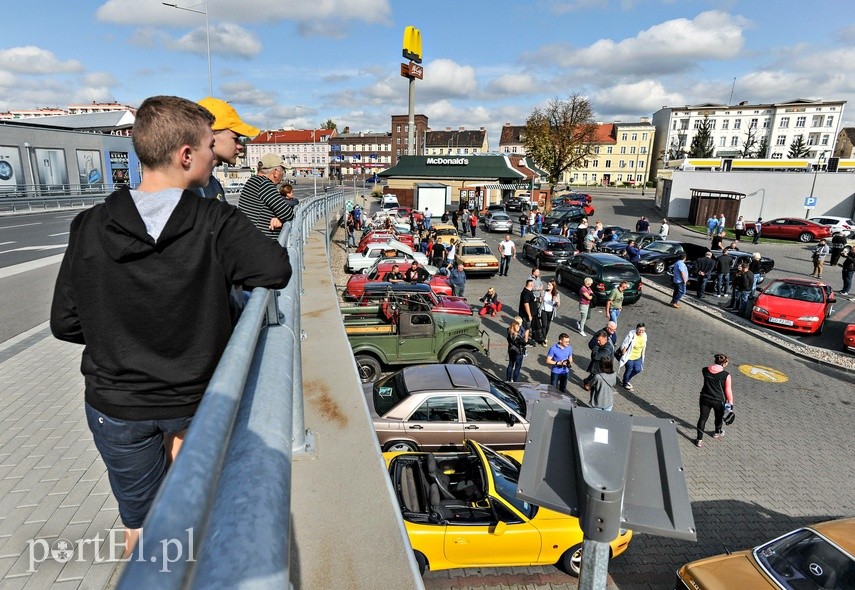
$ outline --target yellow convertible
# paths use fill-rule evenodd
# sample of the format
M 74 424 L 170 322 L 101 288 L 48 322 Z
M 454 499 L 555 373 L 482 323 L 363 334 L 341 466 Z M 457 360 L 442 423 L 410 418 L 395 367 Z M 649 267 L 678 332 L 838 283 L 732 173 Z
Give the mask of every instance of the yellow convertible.
M 434 571 L 454 568 L 519 566 L 556 564 L 571 575 L 579 576 L 583 535 L 576 518 L 534 505 L 515 497 L 523 451 L 508 451 L 500 454 L 470 439 L 466 452 L 440 453 L 383 453 L 397 494 L 408 535 L 421 571 L 427 567 Z M 632 536 L 632 531 L 622 529 L 618 537 L 610 543 L 612 557 L 619 555 L 626 549 Z

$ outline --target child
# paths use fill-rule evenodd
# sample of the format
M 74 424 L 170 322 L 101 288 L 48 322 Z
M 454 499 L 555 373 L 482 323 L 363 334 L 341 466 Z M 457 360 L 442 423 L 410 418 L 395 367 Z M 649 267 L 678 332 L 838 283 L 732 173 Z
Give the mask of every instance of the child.
M 126 556 L 133 550 L 143 522 L 168 468 L 176 454 L 232 331 L 229 297 L 231 284 L 282 288 L 289 282 L 291 268 L 287 251 L 256 229 L 242 212 L 225 202 L 200 198 L 195 190 L 207 184 L 215 162 L 212 115 L 200 105 L 178 97 L 158 96 L 146 99 L 139 108 L 133 130 L 133 144 L 143 169 L 143 181 L 136 191 L 122 186 L 103 202 L 79 214 L 71 224 L 68 246 L 59 271 L 51 311 L 51 329 L 56 338 L 85 345 L 81 367 L 85 382 L 85 411 L 94 442 L 105 464 L 124 526 Z

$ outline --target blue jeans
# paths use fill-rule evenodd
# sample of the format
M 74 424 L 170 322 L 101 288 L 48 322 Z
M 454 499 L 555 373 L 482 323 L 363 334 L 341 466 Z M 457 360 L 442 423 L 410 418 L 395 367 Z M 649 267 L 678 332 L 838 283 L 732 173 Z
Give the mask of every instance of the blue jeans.
M 526 234 L 527 225 L 526 227 L 526 225 L 521 225 L 520 231 L 521 229 L 521 235 L 523 238 Z
M 610 308 L 609 315 L 609 320 L 614 322 L 617 323 L 618 319 L 619 316 L 621 312 L 621 308 Z
M 512 257 L 512 255 L 502 255 L 500 262 L 499 275 L 507 275 Z
M 671 303 L 676 305 L 682 298 L 686 292 L 686 285 L 683 281 L 678 283 L 674 283 L 672 300 Z
M 566 387 L 568 380 L 569 375 L 569 371 L 561 373 L 551 372 L 550 379 L 550 384 L 553 386 L 559 388 L 557 389 L 563 393 L 566 393 Z
M 730 273 L 729 272 L 725 273 L 720 273 L 717 278 L 716 283 L 716 291 L 718 295 L 724 295 L 728 292 L 730 285 Z M 722 285 L 725 287 L 722 290 Z
M 635 360 L 628 360 L 625 365 L 625 370 L 622 383 L 625 386 L 630 383 L 631 378 L 638 374 L 642 372 L 643 368 L 642 363 L 642 359 L 640 358 Z M 626 354 L 630 354 L 628 350 Z
M 698 276 L 696 282 L 697 292 L 697 296 L 700 300 L 706 291 L 706 288 L 709 281 L 709 275 L 705 275 L 703 276 Z
M 739 305 L 738 307 L 739 311 L 739 315 L 744 316 L 747 310 L 750 298 L 752 291 L 740 291 L 738 297 L 739 301 Z
M 164 435 L 181 433 L 189 428 L 192 417 L 158 420 L 124 420 L 111 417 L 95 409 L 87 403 L 85 407 L 86 418 L 96 446 L 107 469 L 110 485 L 118 504 L 120 516 L 125 527 L 135 529 L 141 527 L 162 482 L 165 477 L 170 460 L 164 447 Z
M 516 382 L 519 381 L 521 368 L 525 357 L 524 355 L 517 352 L 509 352 L 509 362 L 506 371 L 506 381 L 512 381 Z

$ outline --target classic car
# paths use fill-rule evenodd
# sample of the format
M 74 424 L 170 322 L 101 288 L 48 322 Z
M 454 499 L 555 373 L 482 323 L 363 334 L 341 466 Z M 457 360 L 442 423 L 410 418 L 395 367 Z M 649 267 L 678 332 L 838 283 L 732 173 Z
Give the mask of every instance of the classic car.
M 449 453 L 393 452 L 383 454 L 399 503 L 406 530 L 420 570 L 436 571 L 457 568 L 526 566 L 555 564 L 571 575 L 578 576 L 581 571 L 583 534 L 577 518 L 529 503 L 516 497 L 523 451 L 497 452 L 470 439 L 466 444 L 466 451 Z M 610 542 L 610 555 L 614 559 L 627 549 L 633 532 L 622 528 L 615 539 Z
M 384 281 L 387 273 L 391 272 L 393 266 L 398 265 L 402 275 L 411 262 L 406 259 L 402 262 L 397 259 L 378 259 L 372 267 L 361 273 L 354 274 L 349 277 L 343 294 L 346 299 L 359 299 L 364 292 L 366 284 Z M 425 266 L 431 277 L 427 283 L 431 290 L 438 295 L 445 295 L 449 296 L 453 293 L 447 276 L 439 274 L 436 267 L 429 265 Z
M 821 334 L 825 321 L 831 315 L 836 298 L 831 287 L 821 280 L 789 277 L 775 280 L 762 290 L 755 301 L 751 314 L 751 322 L 760 325 L 805 334 Z
M 414 250 L 409 246 L 397 240 L 388 240 L 384 242 L 369 242 L 361 253 L 352 253 L 348 255 L 345 270 L 351 273 L 356 273 L 371 267 L 378 258 L 402 256 L 415 260 L 422 265 L 427 265 L 429 262 L 427 257 L 420 252 Z
M 493 277 L 498 271 L 499 267 L 499 262 L 487 243 L 483 239 L 477 238 L 468 238 L 464 237 L 458 242 L 455 263 L 462 263 L 467 276 L 486 274 Z
M 507 383 L 474 365 L 448 364 L 410 366 L 370 384 L 362 385 L 381 448 L 386 451 L 449 450 L 462 448 L 465 440 L 473 439 L 497 449 L 523 448 L 529 427 L 528 419 L 537 399 L 558 398 L 572 401 L 547 384 Z
M 472 309 L 463 297 L 454 296 L 436 293 L 430 283 L 391 283 L 381 281 L 377 282 L 370 282 L 364 285 L 362 294 L 356 299 L 357 304 L 365 306 L 378 305 L 385 301 L 393 301 L 402 309 L 413 311 L 420 310 L 427 310 L 458 315 L 473 315 Z M 435 275 L 432 279 L 436 278 L 440 279 L 445 278 L 440 275 Z

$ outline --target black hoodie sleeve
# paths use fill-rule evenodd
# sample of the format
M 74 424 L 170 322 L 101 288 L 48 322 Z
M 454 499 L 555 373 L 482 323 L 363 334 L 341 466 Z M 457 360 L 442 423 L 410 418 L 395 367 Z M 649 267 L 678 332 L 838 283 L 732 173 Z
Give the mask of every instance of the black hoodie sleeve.
M 222 220 L 219 230 L 214 237 L 215 254 L 232 284 L 241 284 L 251 288 L 258 287 L 281 288 L 287 285 L 292 274 L 292 270 L 287 250 L 258 230 L 238 209 L 229 207 Z
M 85 341 L 78 313 L 72 281 L 72 264 L 79 227 L 84 212 L 75 217 L 70 227 L 69 242 L 59 270 L 53 297 L 50 316 L 50 325 L 53 335 L 58 339 L 74 343 L 85 344 Z

